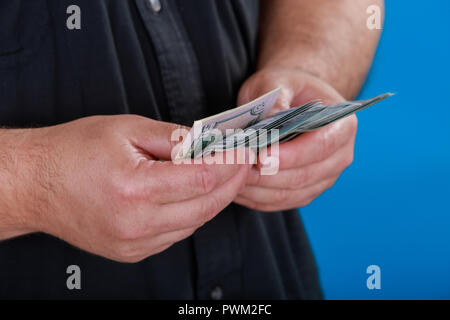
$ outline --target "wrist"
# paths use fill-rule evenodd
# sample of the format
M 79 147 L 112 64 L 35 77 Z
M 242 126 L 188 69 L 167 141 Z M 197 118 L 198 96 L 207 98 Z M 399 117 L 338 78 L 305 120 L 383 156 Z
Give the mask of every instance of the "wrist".
M 3 147 L 0 163 L 0 240 L 9 238 L 29 233 L 40 231 L 40 221 L 43 215 L 48 209 L 48 196 L 45 191 L 47 183 L 46 160 L 47 152 L 45 135 L 42 134 L 45 129 L 6 129 L 0 131 L 0 143 Z

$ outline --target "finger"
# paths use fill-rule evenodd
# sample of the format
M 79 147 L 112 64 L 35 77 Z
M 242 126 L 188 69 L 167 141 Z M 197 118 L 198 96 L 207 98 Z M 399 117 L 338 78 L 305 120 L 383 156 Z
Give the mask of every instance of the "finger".
M 319 99 L 326 104 L 333 104 L 345 100 L 333 87 L 316 77 L 308 73 L 297 70 L 288 69 L 284 69 L 280 76 L 280 71 L 275 70 L 263 72 L 259 72 L 250 77 L 242 87 L 238 95 L 238 101 L 240 105 L 248 102 L 280 86 L 282 89 L 271 113 L 286 109 L 302 105 L 313 100 Z
M 247 181 L 247 185 L 269 188 L 290 189 L 300 189 L 315 184 L 320 181 L 324 180 L 328 177 L 338 175 L 353 162 L 353 153 L 354 145 L 353 141 L 350 141 L 325 160 L 299 168 L 282 170 L 274 175 L 261 175 L 260 170 L 253 168 L 250 172 Z
M 338 177 L 336 177 L 326 181 L 317 186 L 312 186 L 304 189 L 304 194 L 293 202 L 275 203 L 270 203 L 270 204 L 258 202 L 252 199 L 249 199 L 239 195 L 236 197 L 235 202 L 246 207 L 256 210 L 265 212 L 269 212 L 287 210 L 303 207 L 309 204 L 316 198 L 326 190 L 330 186 L 334 184 Z
M 318 130 L 302 134 L 298 137 L 279 146 L 279 169 L 281 170 L 302 167 L 307 165 L 325 160 L 327 158 L 348 142 L 354 140 L 356 134 L 357 124 L 355 115 L 342 119 Z
M 281 189 L 276 189 L 259 187 L 247 186 L 239 193 L 239 197 L 236 201 L 241 199 L 245 199 L 259 205 L 269 205 L 284 209 L 304 206 L 308 204 L 312 198 L 317 196 L 332 186 L 337 179 L 337 177 L 331 177 L 316 184 L 299 190 Z
M 171 244 L 179 242 L 191 236 L 199 227 L 198 226 L 189 228 L 161 233 L 155 236 L 150 236 L 146 239 L 142 239 L 143 248 L 147 247 L 150 240 L 152 241 L 152 247 L 159 247 L 163 246 L 167 244 Z
M 232 202 L 241 188 L 245 183 L 249 169 L 249 165 L 241 165 L 241 169 L 230 179 L 223 184 L 219 186 L 209 193 L 196 198 L 181 202 L 166 204 L 161 206 L 161 217 L 164 217 L 159 224 L 161 230 L 178 230 L 201 225 L 210 220 Z
M 113 255 L 109 255 L 108 257 L 113 260 L 124 263 L 136 263 L 141 261 L 151 256 L 155 255 L 164 251 L 170 248 L 173 244 L 174 243 L 169 243 L 171 244 L 167 244 L 157 247 L 153 247 L 149 249 L 144 251 L 142 250 L 134 250 L 129 252 L 135 252 L 135 254 L 131 255 L 127 253 L 123 254 L 121 250 Z
M 147 257 L 158 253 L 168 248 L 172 245 L 187 238 L 193 234 L 197 228 L 190 228 L 157 234 L 145 234 L 137 238 L 120 240 L 115 243 L 114 250 L 119 259 L 129 261 L 139 261 Z
M 207 194 L 230 179 L 240 170 L 241 165 L 235 164 L 208 164 L 204 161 L 200 164 L 184 164 L 176 165 L 171 162 L 146 161 L 142 163 L 133 177 L 130 181 L 135 186 L 139 186 L 140 190 L 138 192 L 143 200 L 150 200 L 154 203 L 161 204 L 183 201 Z M 131 185 L 131 189 L 136 188 Z
M 247 208 L 254 210 L 265 212 L 274 212 L 284 210 L 279 206 L 278 205 L 264 204 L 258 203 L 252 200 L 243 197 L 239 195 L 235 198 L 234 203 L 235 203 Z

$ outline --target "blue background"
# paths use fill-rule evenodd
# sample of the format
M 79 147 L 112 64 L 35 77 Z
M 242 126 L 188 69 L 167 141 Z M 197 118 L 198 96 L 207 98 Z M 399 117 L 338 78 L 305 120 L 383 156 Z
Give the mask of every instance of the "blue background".
M 396 92 L 395 96 L 358 114 L 359 123 L 354 162 L 343 174 L 335 186 L 301 211 L 317 260 L 325 296 L 329 299 L 450 299 L 450 60 L 450 1 L 443 0 L 417 1 L 388 1 L 386 3 L 386 16 L 381 40 L 371 72 L 359 98 L 368 98 L 387 91 Z M 368 290 L 366 286 L 366 268 L 373 263 L 381 267 L 381 290 Z

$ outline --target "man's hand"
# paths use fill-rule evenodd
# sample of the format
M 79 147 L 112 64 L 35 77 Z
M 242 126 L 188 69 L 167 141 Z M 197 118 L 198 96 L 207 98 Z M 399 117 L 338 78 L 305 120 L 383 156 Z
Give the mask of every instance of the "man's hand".
M 380 30 L 369 30 L 366 25 L 368 5 L 377 5 L 383 9 L 383 0 L 362 0 L 358 1 L 346 0 L 335 1 L 331 0 L 276 0 L 262 0 L 261 5 L 257 73 L 247 80 L 239 92 L 239 105 L 248 101 L 279 86 L 283 87 L 279 100 L 279 104 L 275 110 L 298 106 L 311 100 L 321 98 L 326 105 L 344 100 L 343 95 L 348 99 L 356 96 L 369 69 L 380 34 Z M 350 116 L 317 131 L 304 134 L 299 137 L 280 146 L 280 170 L 276 176 L 260 176 L 258 171 L 252 170 L 245 187 L 234 201 L 252 208 L 269 211 L 293 208 L 306 205 L 328 188 L 332 186 L 342 171 L 352 162 L 354 142 L 357 125 L 356 116 Z
M 235 202 L 253 209 L 264 211 L 275 211 L 305 206 L 322 193 L 333 185 L 343 170 L 352 163 L 354 144 L 357 126 L 356 116 L 352 115 L 316 131 L 306 133 L 293 140 L 279 145 L 279 152 L 280 159 L 279 172 L 275 175 L 262 176 L 257 168 L 252 168 L 245 187 L 241 190 L 236 198 Z M 328 84 L 317 78 L 299 70 L 293 69 L 274 68 L 270 69 L 262 69 L 247 80 L 241 88 L 238 100 L 239 106 L 277 87 L 282 87 L 277 103 L 274 107 L 274 112 L 291 107 L 295 107 L 315 99 L 321 99 L 324 104 L 332 104 L 345 100 L 342 96 Z M 260 163 L 264 163 L 264 159 L 260 159 Z
M 187 237 L 231 203 L 239 190 L 245 183 L 249 169 L 248 165 L 215 165 L 174 164 L 170 161 L 157 161 L 161 159 L 168 160 L 175 142 L 170 141 L 171 135 L 177 126 L 136 116 L 122 115 L 123 116 L 91 117 L 52 127 L 27 130 L 21 134 L 20 148 L 27 155 L 11 166 L 19 174 L 11 174 L 7 185 L 11 188 L 17 185 L 19 176 L 26 180 L 27 188 L 14 193 L 9 203 L 7 212 L 0 212 L 0 235 L 16 224 L 18 230 L 51 234 L 87 251 L 118 261 L 135 262 L 166 249 L 174 243 Z M 20 213 L 20 219 L 13 220 L 10 215 L 15 212 Z

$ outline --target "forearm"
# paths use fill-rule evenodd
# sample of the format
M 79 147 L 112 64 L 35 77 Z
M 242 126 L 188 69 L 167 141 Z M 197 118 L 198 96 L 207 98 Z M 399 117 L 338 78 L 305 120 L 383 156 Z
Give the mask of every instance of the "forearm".
M 276 0 L 262 0 L 260 28 L 260 47 L 258 65 L 258 69 L 276 67 L 297 68 L 314 75 L 329 83 L 347 99 L 353 98 L 358 92 L 368 72 L 378 42 L 380 31 L 367 28 L 366 21 L 368 17 L 366 10 L 372 4 L 378 5 L 383 9 L 383 0 Z
M 38 215 L 39 209 L 43 209 L 37 200 L 37 190 L 33 185 L 36 179 L 36 165 L 44 165 L 42 159 L 42 153 L 34 146 L 30 142 L 30 136 L 35 129 L 0 129 L 0 241 L 24 234 L 36 231 L 34 228 Z

